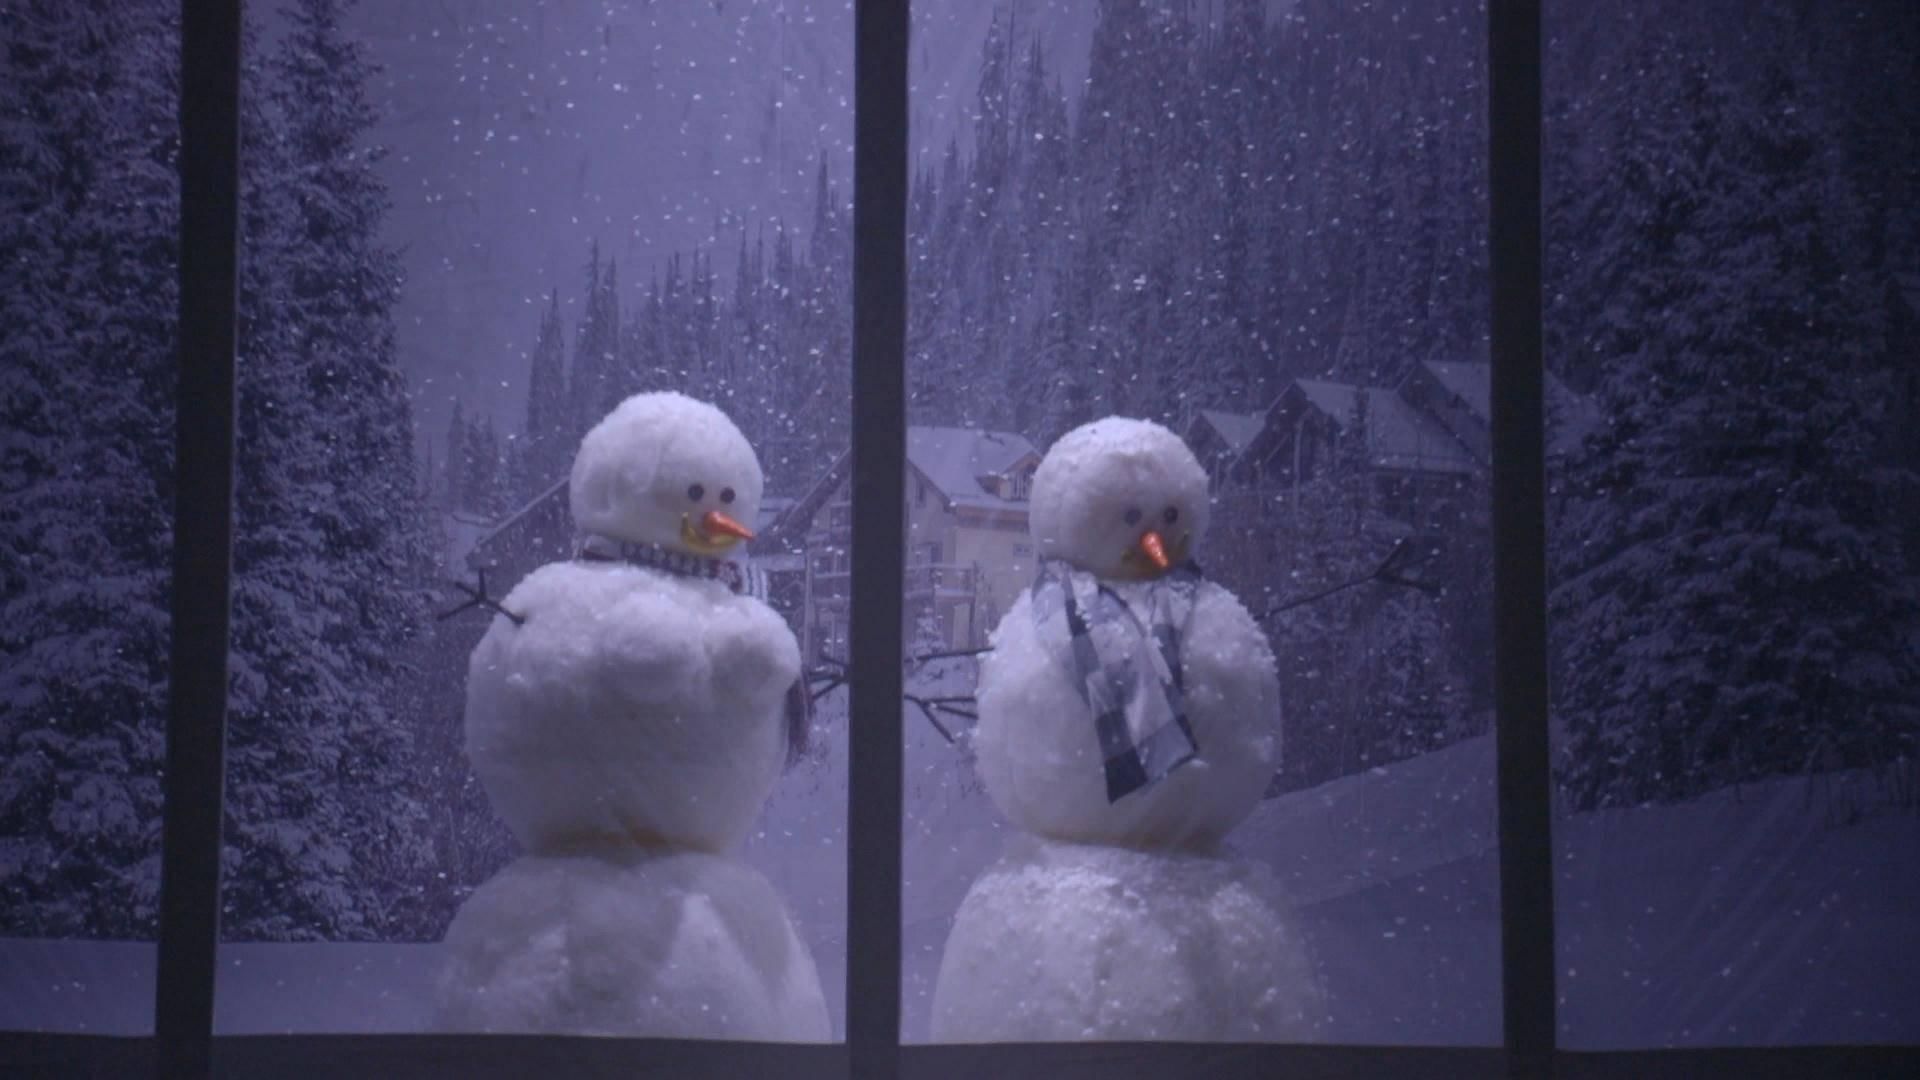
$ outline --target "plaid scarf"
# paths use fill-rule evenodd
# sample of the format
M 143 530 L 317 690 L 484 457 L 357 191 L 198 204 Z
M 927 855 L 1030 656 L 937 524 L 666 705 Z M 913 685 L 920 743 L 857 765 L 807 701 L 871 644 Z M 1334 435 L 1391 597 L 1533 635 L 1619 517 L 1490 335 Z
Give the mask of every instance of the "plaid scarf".
M 1154 783 L 1196 756 L 1198 748 L 1184 710 L 1180 649 L 1202 576 L 1190 562 L 1145 585 L 1130 601 L 1087 572 L 1051 559 L 1043 560 L 1032 593 L 1032 611 L 1044 646 L 1075 679 L 1092 716 L 1103 760 L 1109 803 Z
M 581 536 L 576 547 L 575 559 L 589 562 L 622 562 L 663 571 L 677 576 L 718 581 L 736 595 L 745 595 L 764 600 L 767 596 L 766 574 L 739 561 L 711 558 L 674 550 L 655 544 L 626 541 L 589 532 Z

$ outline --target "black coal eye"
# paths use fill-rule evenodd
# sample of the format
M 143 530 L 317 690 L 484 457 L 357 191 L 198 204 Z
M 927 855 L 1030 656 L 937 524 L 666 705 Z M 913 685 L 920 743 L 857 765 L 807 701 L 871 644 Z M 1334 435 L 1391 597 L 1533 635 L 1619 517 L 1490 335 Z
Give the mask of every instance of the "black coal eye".
M 1143 516 L 1142 511 L 1137 508 L 1131 508 L 1126 511 L 1124 519 L 1129 526 L 1136 525 L 1140 522 Z
M 1163 520 L 1170 525 L 1178 521 L 1179 513 L 1177 508 L 1169 506 L 1163 512 Z
M 736 493 L 732 488 L 728 487 L 721 490 L 720 499 L 724 504 L 730 504 L 734 502 L 736 498 Z
M 705 491 L 703 485 L 696 483 L 690 486 L 687 490 L 688 499 L 697 502 L 704 497 Z

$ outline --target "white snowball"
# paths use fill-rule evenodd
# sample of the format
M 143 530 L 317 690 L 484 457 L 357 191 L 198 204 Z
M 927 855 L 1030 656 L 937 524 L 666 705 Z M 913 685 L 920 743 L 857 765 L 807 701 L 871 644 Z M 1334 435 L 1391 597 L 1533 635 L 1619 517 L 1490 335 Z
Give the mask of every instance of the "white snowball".
M 931 1037 L 938 1042 L 1113 1040 L 1304 1041 L 1313 1039 L 1325 1011 L 1314 968 L 1270 870 L 1253 860 L 1141 852 L 1112 847 L 1059 844 L 1017 836 L 1002 859 L 977 881 L 961 906 L 943 957 L 934 995 Z
M 681 548 L 682 518 L 697 522 L 707 511 L 718 510 L 749 527 L 756 519 L 763 488 L 763 475 L 753 449 L 734 424 L 718 408 L 674 392 L 653 392 L 630 396 L 586 434 L 576 456 L 570 479 L 570 508 L 576 528 L 620 539 Z M 697 500 L 688 494 L 697 485 L 701 494 Z M 723 501 L 723 493 L 732 490 L 732 502 Z
M 1086 424 L 1062 436 L 1045 454 L 1032 483 L 1029 510 L 1031 531 L 1043 556 L 1058 558 L 1103 577 L 1138 577 L 1138 564 L 1128 556 L 1148 528 L 1160 533 L 1176 563 L 1196 548 L 1207 526 L 1209 513 L 1208 482 L 1204 469 L 1181 439 L 1162 426 L 1143 420 L 1109 417 Z M 1130 511 L 1138 511 L 1136 522 L 1129 522 Z
M 434 1024 L 440 1030 L 826 1042 L 832 1032 L 814 961 L 797 936 L 777 893 L 760 873 L 732 859 L 689 853 L 648 855 L 630 851 L 598 857 L 525 857 L 508 866 L 469 897 L 452 923 L 443 946 L 447 959 L 438 989 Z
M 621 564 L 555 563 L 530 574 L 502 603 L 526 619 L 522 626 L 498 616 L 471 656 L 467 689 L 465 747 L 496 811 L 529 852 L 552 852 L 619 839 L 704 851 L 724 851 L 743 839 L 778 776 L 784 753 L 784 695 L 800 670 L 797 644 L 783 620 L 761 601 L 731 594 L 723 585 Z
M 1152 785 L 1109 804 L 1094 722 L 1071 674 L 1039 640 L 1028 594 L 1023 594 L 992 633 L 992 651 L 983 659 L 977 697 L 979 720 L 974 736 L 978 770 L 992 799 L 1011 822 L 1027 831 L 1064 841 L 1200 850 L 1215 844 L 1254 809 L 1279 762 L 1279 693 L 1274 660 L 1264 635 L 1240 603 L 1222 587 L 1206 581 L 1199 588 L 1182 652 L 1184 696 L 1198 751 L 1195 758 Z M 1124 597 L 1145 584 L 1110 583 Z

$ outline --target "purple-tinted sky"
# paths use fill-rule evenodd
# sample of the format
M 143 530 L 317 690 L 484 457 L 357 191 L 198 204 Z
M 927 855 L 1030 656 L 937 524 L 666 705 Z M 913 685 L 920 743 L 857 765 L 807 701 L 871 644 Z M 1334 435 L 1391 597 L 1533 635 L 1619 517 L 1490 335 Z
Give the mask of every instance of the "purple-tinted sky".
M 384 70 L 371 91 L 382 117 L 374 138 L 390 149 L 382 168 L 393 200 L 388 237 L 401 249 L 407 279 L 397 314 L 403 362 L 414 380 L 419 432 L 439 444 L 454 398 L 493 417 L 504 433 L 519 429 L 527 359 L 548 289 L 560 287 L 571 333 L 589 241 L 617 260 L 627 301 L 668 254 L 705 246 L 728 285 L 741 232 L 784 221 L 805 231 L 812 209 L 815 165 L 822 150 L 843 193 L 852 168 L 852 0 L 451 0 L 368 3 L 356 7 L 351 24 Z M 935 162 L 949 138 L 965 138 L 976 88 L 979 52 L 998 3 L 993 0 L 916 0 L 912 114 L 916 153 Z M 1040 35 L 1070 97 L 1083 81 L 1097 0 L 1019 0 L 1013 7 L 1018 39 Z

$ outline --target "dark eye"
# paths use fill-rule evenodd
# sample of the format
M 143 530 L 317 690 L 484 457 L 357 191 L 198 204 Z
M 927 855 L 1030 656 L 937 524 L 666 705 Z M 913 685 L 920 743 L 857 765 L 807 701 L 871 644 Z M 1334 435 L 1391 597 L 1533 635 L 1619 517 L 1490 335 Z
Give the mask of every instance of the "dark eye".
M 703 498 L 705 491 L 703 485 L 696 483 L 690 486 L 687 490 L 688 499 L 697 502 Z
M 1143 516 L 1141 511 L 1137 508 L 1131 508 L 1126 511 L 1124 519 L 1129 526 L 1136 525 L 1140 522 Z
M 728 487 L 721 490 L 720 499 L 724 504 L 730 504 L 734 502 L 736 497 L 735 491 L 732 488 Z
M 1165 509 L 1162 516 L 1165 523 L 1171 525 L 1178 521 L 1179 513 L 1177 508 L 1169 506 Z

